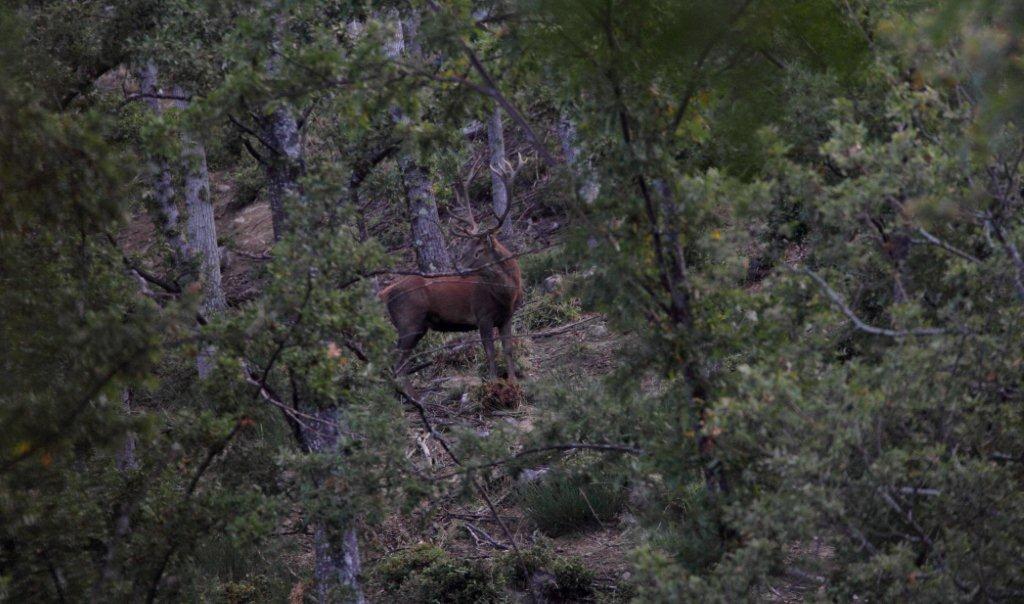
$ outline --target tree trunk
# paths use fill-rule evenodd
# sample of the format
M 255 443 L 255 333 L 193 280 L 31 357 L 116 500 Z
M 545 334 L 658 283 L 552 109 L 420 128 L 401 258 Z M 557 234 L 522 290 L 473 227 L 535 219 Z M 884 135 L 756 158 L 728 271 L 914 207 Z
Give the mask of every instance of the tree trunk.
M 152 163 L 153 195 L 154 203 L 153 209 L 155 225 L 163 234 L 170 246 L 175 267 L 185 267 L 189 254 L 187 243 L 181 233 L 179 213 L 175 203 L 173 181 L 168 161 L 163 157 L 154 156 L 149 159 Z M 156 85 L 158 74 L 157 67 L 153 61 L 148 61 L 138 74 L 140 82 L 140 93 L 144 95 L 154 95 L 157 91 Z M 158 98 L 145 98 L 146 103 L 157 116 L 162 113 Z
M 440 225 L 440 220 L 432 185 L 426 170 L 415 161 L 411 156 L 405 155 L 399 161 L 410 221 L 412 242 L 415 252 L 419 270 L 426 273 L 450 272 L 454 269 Z
M 361 566 L 356 530 L 349 524 L 341 527 L 330 519 L 318 518 L 313 521 L 315 558 L 314 567 L 314 591 L 318 603 L 347 602 L 362 604 L 365 599 L 358 583 Z M 334 406 L 324 409 L 307 411 L 317 419 L 301 428 L 306 447 L 312 453 L 324 453 L 339 454 L 339 443 L 341 419 L 338 407 Z
M 569 116 L 563 113 L 559 120 L 557 129 L 562 149 L 566 162 L 572 171 L 575 178 L 577 187 L 576 192 L 580 199 L 588 204 L 593 203 L 599 195 L 600 187 L 589 161 L 584 160 L 581 156 L 577 140 L 577 128 Z
M 434 190 L 427 171 L 406 150 L 398 160 L 410 223 L 412 244 L 416 255 L 418 269 L 424 273 L 451 272 L 454 267 L 440 224 L 440 220 Z M 414 17 L 404 20 L 397 20 L 397 13 L 392 14 L 397 23 L 395 35 L 386 45 L 385 53 L 389 58 L 396 59 L 405 54 L 419 59 L 420 49 L 416 42 L 417 21 Z M 391 120 L 397 125 L 409 119 L 399 107 L 391 107 Z
M 125 434 L 121 449 L 116 455 L 116 466 L 121 473 L 138 469 L 139 465 L 135 453 L 137 442 L 135 434 L 131 432 Z M 122 402 L 125 415 L 130 417 L 131 413 L 131 406 L 133 399 L 133 390 L 129 387 L 125 387 L 122 391 Z
M 290 103 L 284 102 L 272 113 L 260 121 L 265 139 L 274 147 L 267 152 L 269 156 L 265 165 L 275 241 L 279 241 L 288 230 L 287 226 L 289 205 L 301 200 L 302 194 L 299 180 L 305 173 L 304 157 L 298 123 L 294 109 Z M 281 8 L 274 6 L 274 29 L 271 41 L 271 55 L 267 63 L 268 72 L 273 78 L 280 74 L 281 60 L 286 23 L 286 16 Z
M 274 236 L 275 240 L 280 240 L 288 230 L 288 206 L 301 200 L 301 188 L 299 182 L 305 171 L 298 124 L 294 111 L 290 106 L 282 106 L 269 116 L 265 133 L 276 149 L 270 153 L 266 169 L 268 184 L 268 195 L 272 212 Z
M 492 201 L 493 210 L 496 216 L 506 218 L 501 227 L 502 240 L 509 244 L 513 231 L 510 216 L 505 216 L 509 209 L 508 187 L 503 176 L 503 171 L 507 160 L 504 141 L 501 111 L 500 107 L 495 107 L 490 118 L 487 131 L 490 156 L 490 162 Z
M 299 181 L 305 170 L 299 127 L 294 108 L 287 102 L 283 102 L 273 113 L 260 121 L 265 138 L 274 148 L 269 150 L 265 167 L 272 213 L 275 240 L 280 240 L 290 229 L 289 213 L 295 204 L 303 204 L 303 194 Z M 356 531 L 350 522 L 340 524 L 323 518 L 314 518 L 314 590 L 318 602 L 323 604 L 342 601 L 362 604 L 365 600 L 359 584 L 360 560 Z M 299 436 L 302 444 L 310 453 L 328 453 L 339 454 L 338 447 L 341 412 L 336 403 L 322 408 L 306 403 L 304 412 L 315 418 L 310 425 L 302 427 Z M 282 8 L 272 0 L 270 4 L 274 21 L 274 28 L 271 43 L 271 56 L 266 65 L 271 77 L 279 76 L 286 23 L 286 16 Z M 321 483 L 326 477 L 320 476 L 316 482 Z M 298 399 L 309 399 L 297 393 Z
M 182 158 L 184 166 L 184 187 L 187 216 L 188 239 L 192 262 L 198 273 L 198 279 L 202 289 L 202 300 L 201 311 L 204 316 L 210 316 L 226 309 L 227 305 L 222 286 L 220 259 L 213 204 L 211 197 L 204 144 L 187 132 L 182 132 Z M 209 346 L 200 351 L 196 359 L 199 378 L 203 381 L 213 372 L 216 348 Z M 183 98 L 187 95 L 180 86 L 174 86 L 173 95 Z M 181 109 L 187 108 L 187 101 L 175 100 L 175 106 Z

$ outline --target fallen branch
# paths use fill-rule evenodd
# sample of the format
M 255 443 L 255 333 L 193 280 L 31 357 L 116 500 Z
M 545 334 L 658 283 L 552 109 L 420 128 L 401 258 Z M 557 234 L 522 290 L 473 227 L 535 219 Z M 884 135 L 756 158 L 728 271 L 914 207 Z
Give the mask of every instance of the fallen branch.
M 464 466 L 459 471 L 435 476 L 435 480 L 450 478 L 465 473 L 508 464 L 525 457 L 547 452 L 556 451 L 591 450 L 606 452 L 622 453 L 639 456 L 645 454 L 645 450 L 627 445 L 608 443 L 566 443 L 530 448 L 525 449 L 509 457 L 500 460 L 472 466 Z
M 404 387 L 396 384 L 396 390 L 402 398 L 416 409 L 423 425 L 428 434 L 440 444 L 443 449 L 456 465 L 463 466 L 462 462 L 452 450 L 446 439 L 435 430 L 426 413 L 425 406 L 418 400 L 407 392 Z M 471 477 L 470 481 L 485 501 L 495 520 L 510 543 L 517 556 L 521 556 L 521 552 L 518 547 L 511 531 L 498 512 L 496 507 L 481 483 L 476 479 Z
M 512 340 L 540 339 L 560 335 L 578 328 L 585 324 L 604 318 L 598 314 L 555 328 L 539 332 L 521 334 L 512 336 Z M 422 350 L 410 355 L 410 359 L 424 356 L 431 353 L 481 344 L 478 338 L 470 340 L 460 340 Z M 409 374 L 417 372 L 433 364 L 433 362 L 426 362 L 408 371 Z
M 464 525 L 467 531 L 476 541 L 478 546 L 481 540 L 485 541 L 496 548 L 502 550 L 509 550 L 508 546 L 502 544 L 489 535 L 487 532 L 467 521 Z

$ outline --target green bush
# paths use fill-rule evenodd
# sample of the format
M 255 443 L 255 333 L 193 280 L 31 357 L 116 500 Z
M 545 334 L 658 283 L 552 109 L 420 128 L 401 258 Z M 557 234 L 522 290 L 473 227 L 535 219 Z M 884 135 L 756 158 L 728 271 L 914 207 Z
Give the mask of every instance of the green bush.
M 547 583 L 543 594 L 547 600 L 557 602 L 579 602 L 592 600 L 595 594 L 594 583 L 594 573 L 586 567 L 582 561 L 574 557 L 562 558 L 554 556 L 543 544 L 518 552 L 510 552 L 499 558 L 496 563 L 502 570 L 502 580 L 512 588 L 521 591 L 529 591 L 531 579 L 538 573 L 547 573 L 553 577 L 553 583 Z
M 540 482 L 530 483 L 520 487 L 518 495 L 523 509 L 530 520 L 545 534 L 553 537 L 581 531 L 613 520 L 622 509 L 626 500 L 626 493 L 618 486 L 601 483 L 588 483 L 580 479 L 561 477 L 555 477 Z
M 457 559 L 450 556 L 440 548 L 432 545 L 422 544 L 411 549 L 399 552 L 382 560 L 371 573 L 371 584 L 386 594 L 388 601 L 406 601 L 420 603 L 472 604 L 501 601 L 499 584 L 490 568 L 478 561 Z
M 519 262 L 524 285 L 528 287 L 534 287 L 539 285 L 548 277 L 554 274 L 559 274 L 572 271 L 573 267 L 564 254 L 559 249 L 551 249 L 534 254 L 528 254 L 520 257 Z
M 556 294 L 543 294 L 535 291 L 526 303 L 518 312 L 515 319 L 515 333 L 531 332 L 561 325 L 579 319 L 582 314 L 582 307 L 580 299 L 575 297 L 563 297 Z

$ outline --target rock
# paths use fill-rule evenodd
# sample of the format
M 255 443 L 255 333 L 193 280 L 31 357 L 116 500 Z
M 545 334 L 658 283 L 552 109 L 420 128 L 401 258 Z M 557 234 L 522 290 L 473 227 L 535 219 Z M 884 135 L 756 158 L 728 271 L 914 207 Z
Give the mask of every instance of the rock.
M 560 292 L 564 283 L 564 277 L 561 275 L 551 275 L 542 281 L 541 290 L 545 293 L 551 293 Z
M 548 467 L 543 467 L 537 470 L 531 469 L 525 469 L 520 474 L 520 480 L 526 483 L 535 482 L 541 479 L 550 472 Z

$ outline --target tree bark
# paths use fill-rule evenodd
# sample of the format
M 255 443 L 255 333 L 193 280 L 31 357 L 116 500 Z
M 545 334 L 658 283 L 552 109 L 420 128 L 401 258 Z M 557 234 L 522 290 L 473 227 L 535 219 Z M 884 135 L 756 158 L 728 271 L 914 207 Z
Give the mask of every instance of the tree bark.
M 139 465 L 135 453 L 137 442 L 135 434 L 131 432 L 125 434 L 121 449 L 116 455 L 116 463 L 117 469 L 121 472 L 126 472 L 138 469 Z M 125 415 L 130 417 L 131 413 L 131 406 L 133 399 L 133 390 L 129 387 L 125 387 L 122 391 L 122 403 Z
M 152 208 L 157 228 L 161 231 L 170 246 L 175 267 L 185 267 L 189 256 L 188 246 L 180 230 L 180 216 L 175 203 L 173 181 L 168 161 L 164 158 L 154 155 L 149 159 L 152 163 L 153 195 L 154 203 Z M 154 95 L 157 90 L 158 69 L 153 61 L 148 61 L 140 70 L 138 75 L 140 82 L 140 93 L 144 95 Z M 159 98 L 146 97 L 145 102 L 157 116 L 162 113 Z
M 506 161 L 506 155 L 501 110 L 497 105 L 493 111 L 487 129 L 490 160 L 492 203 L 494 214 L 499 218 L 506 215 L 510 204 L 508 189 L 503 173 Z M 513 232 L 510 216 L 507 216 L 501 227 L 501 237 L 506 243 L 510 242 Z
M 314 567 L 314 591 L 318 603 L 345 602 L 363 604 L 365 599 L 359 585 L 361 566 L 356 530 L 349 523 L 340 527 L 330 519 L 318 518 L 313 523 L 315 560 Z M 314 422 L 303 427 L 302 432 L 306 447 L 312 453 L 340 455 L 339 448 L 341 417 L 337 405 L 325 409 L 312 411 L 310 415 L 316 418 Z
M 426 273 L 444 273 L 453 271 L 453 264 L 440 225 L 440 220 L 432 185 L 426 170 L 409 155 L 405 155 L 399 160 L 410 223 L 412 243 L 415 251 L 418 269 Z
M 582 159 L 577 140 L 577 129 L 571 118 L 564 112 L 560 117 L 557 129 L 562 150 L 567 163 L 575 176 L 577 187 L 576 192 L 580 199 L 588 204 L 593 203 L 599 195 L 600 187 L 589 161 Z
M 454 268 L 441 227 L 434 189 L 426 169 L 418 163 L 408 151 L 404 151 L 398 160 L 410 223 L 411 238 L 419 270 L 426 273 L 451 272 Z M 393 12 L 397 24 L 395 35 L 385 46 L 385 54 L 390 58 L 395 59 L 405 54 L 418 59 L 420 55 L 420 49 L 416 41 L 417 21 L 414 16 L 400 21 Z M 397 126 L 409 119 L 398 106 L 391 108 L 391 119 Z
M 191 253 L 190 259 L 197 271 L 202 293 L 201 312 L 205 317 L 221 312 L 228 307 L 223 290 L 214 211 L 210 190 L 205 148 L 202 142 L 185 130 L 181 135 L 184 170 L 184 187 L 187 217 L 188 242 Z M 204 381 L 213 371 L 216 348 L 208 345 L 200 351 L 196 359 L 199 378 Z M 180 86 L 174 86 L 173 95 L 182 99 L 188 96 Z M 178 109 L 186 109 L 187 101 L 177 99 L 174 103 Z
M 279 241 L 287 231 L 288 205 L 301 201 L 302 193 L 299 181 L 305 172 L 304 158 L 299 126 L 294 109 L 290 103 L 282 103 L 275 111 L 261 121 L 264 137 L 274 147 L 269 150 L 265 171 L 267 178 L 275 241 Z M 280 75 L 286 17 L 280 6 L 273 6 L 274 29 L 271 44 L 271 54 L 267 64 L 268 73 L 273 77 Z

